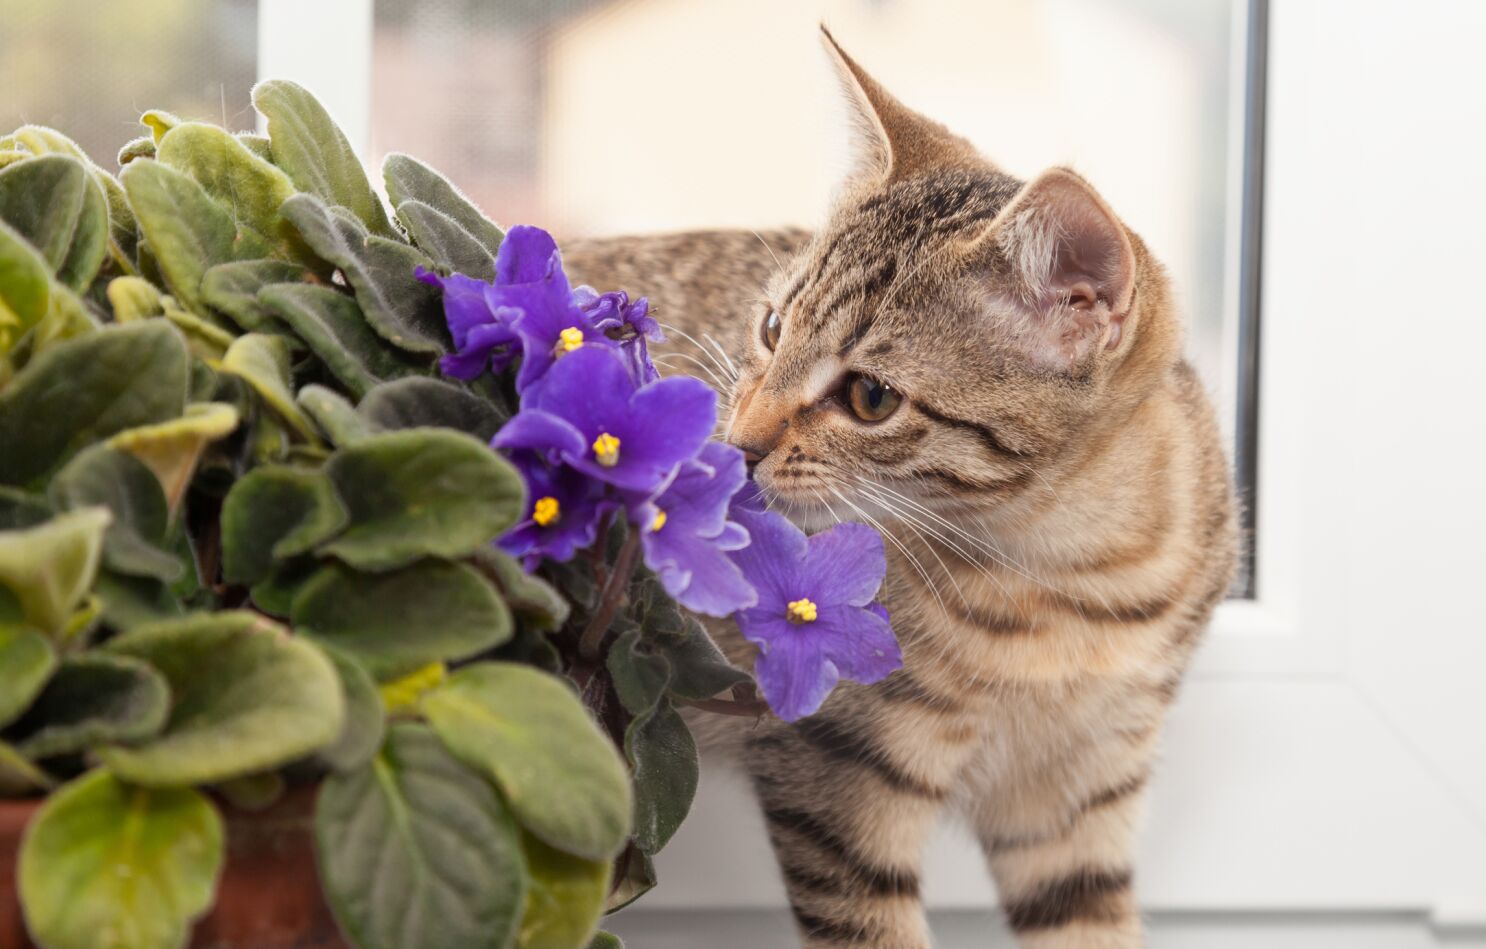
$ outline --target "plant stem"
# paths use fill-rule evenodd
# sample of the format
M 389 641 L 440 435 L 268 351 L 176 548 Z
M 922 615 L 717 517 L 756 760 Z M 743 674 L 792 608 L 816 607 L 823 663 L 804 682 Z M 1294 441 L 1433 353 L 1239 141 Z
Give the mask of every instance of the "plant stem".
M 640 531 L 633 528 L 627 535 L 604 585 L 599 605 L 579 640 L 579 654 L 585 659 L 592 661 L 598 658 L 603 640 L 624 598 L 637 561 L 640 547 Z
M 768 707 L 762 700 L 741 701 L 713 698 L 694 700 L 685 700 L 686 705 L 708 712 L 743 717 L 760 717 L 769 711 Z

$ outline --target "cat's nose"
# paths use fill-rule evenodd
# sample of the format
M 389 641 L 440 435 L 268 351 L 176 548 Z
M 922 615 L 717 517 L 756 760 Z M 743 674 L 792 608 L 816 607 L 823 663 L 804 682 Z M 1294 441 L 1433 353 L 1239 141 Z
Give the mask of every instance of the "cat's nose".
M 748 476 L 752 477 L 755 467 L 768 455 L 768 449 L 753 445 L 734 443 L 743 453 Z

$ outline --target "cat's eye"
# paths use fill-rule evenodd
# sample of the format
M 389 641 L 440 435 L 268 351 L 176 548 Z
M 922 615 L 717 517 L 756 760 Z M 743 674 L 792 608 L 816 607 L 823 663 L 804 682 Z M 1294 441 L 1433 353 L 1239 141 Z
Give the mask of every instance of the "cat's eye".
M 772 352 L 777 347 L 782 329 L 782 323 L 777 311 L 771 310 L 762 324 L 761 333 L 762 340 L 767 348 Z
M 847 401 L 853 413 L 863 421 L 878 422 L 887 418 L 897 409 L 902 399 L 899 393 L 883 382 L 859 374 L 849 377 L 846 388 Z

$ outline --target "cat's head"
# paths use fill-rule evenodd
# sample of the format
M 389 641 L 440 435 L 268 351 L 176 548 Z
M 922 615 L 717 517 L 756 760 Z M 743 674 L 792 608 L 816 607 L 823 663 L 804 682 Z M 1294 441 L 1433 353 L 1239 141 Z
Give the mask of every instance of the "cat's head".
M 892 491 L 931 506 L 940 501 L 1000 503 L 1019 494 L 1076 447 L 1123 420 L 1178 356 L 1182 342 L 1162 270 L 1088 183 L 1070 170 L 1052 169 L 1028 183 L 1006 174 L 946 128 L 904 107 L 825 34 L 855 118 L 858 162 L 823 229 L 770 284 L 752 322 L 732 402 L 728 439 L 748 452 L 764 490 L 807 519 L 828 524 L 827 511 L 853 518 L 852 503 L 872 508 Z

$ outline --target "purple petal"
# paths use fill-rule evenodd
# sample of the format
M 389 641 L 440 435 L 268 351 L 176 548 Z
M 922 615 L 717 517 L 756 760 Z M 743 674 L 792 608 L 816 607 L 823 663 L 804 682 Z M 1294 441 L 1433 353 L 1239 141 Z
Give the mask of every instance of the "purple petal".
M 759 610 L 767 610 L 781 623 L 785 623 L 786 603 L 808 592 L 799 589 L 802 570 L 809 547 L 805 535 L 780 514 L 770 512 L 735 509 L 732 516 L 750 533 L 750 544 L 746 547 L 732 552 L 731 557 L 759 593 Z
M 811 645 L 805 635 L 787 634 L 768 641 L 755 663 L 755 677 L 768 704 L 781 719 L 792 722 L 811 714 L 818 710 L 838 681 L 839 675 L 836 666 Z
M 864 606 L 875 598 L 886 572 L 886 565 L 883 540 L 879 532 L 868 525 L 848 522 L 840 524 L 810 537 L 804 581 L 809 594 L 820 605 L 845 603 L 854 606 Z
M 613 350 L 600 346 L 584 345 L 558 360 L 546 377 L 540 389 L 530 394 L 528 400 L 533 407 L 561 416 L 591 439 L 606 430 L 612 430 L 624 417 L 635 387 L 624 366 Z
M 657 381 L 643 387 L 630 400 L 629 413 L 633 421 L 629 433 L 637 451 L 657 464 L 671 465 L 696 456 L 710 438 L 716 425 L 716 393 L 704 383 L 691 377 L 676 377 Z
M 511 418 L 497 433 L 491 443 L 493 448 L 509 451 L 528 450 L 538 451 L 554 455 L 581 453 L 586 443 L 583 434 L 563 418 L 537 409 L 524 409 Z
M 818 620 L 798 627 L 809 632 L 824 656 L 834 663 L 842 677 L 866 684 L 877 682 L 902 666 L 901 649 L 886 618 L 886 611 L 876 604 L 871 604 L 877 609 L 853 607 L 821 607 Z
M 561 272 L 560 256 L 555 242 L 549 233 L 539 228 L 525 225 L 516 225 L 508 231 L 498 251 L 496 263 L 497 284 L 502 285 L 529 283 L 540 281 Z

